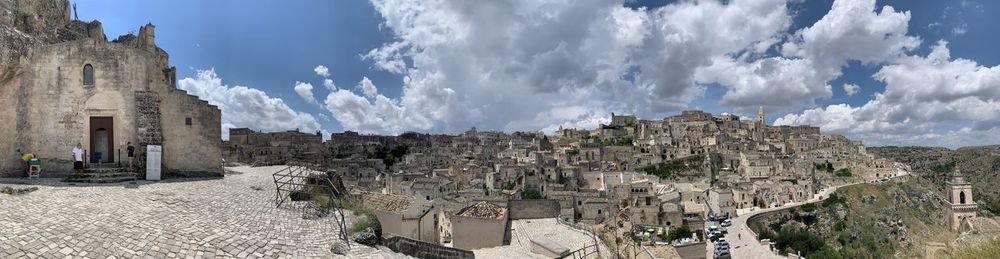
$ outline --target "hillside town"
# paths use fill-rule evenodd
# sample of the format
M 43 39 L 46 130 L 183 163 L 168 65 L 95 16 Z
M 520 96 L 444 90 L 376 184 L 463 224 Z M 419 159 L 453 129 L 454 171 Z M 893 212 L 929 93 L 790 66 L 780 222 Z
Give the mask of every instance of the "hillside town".
M 611 122 L 594 129 L 558 129 L 555 133 L 478 131 L 474 128 L 457 135 L 406 132 L 397 136 L 368 135 L 350 131 L 335 133 L 323 144 L 319 134 L 292 132 L 261 133 L 246 129 L 230 129 L 230 141 L 224 144 L 226 161 L 255 165 L 269 165 L 295 161 L 317 164 L 337 174 L 350 192 L 364 195 L 365 201 L 376 212 L 385 232 L 467 251 L 504 245 L 504 209 L 511 209 L 511 203 L 539 200 L 553 203 L 532 203 L 532 206 L 550 206 L 561 222 L 600 229 L 624 218 L 630 227 L 667 231 L 673 228 L 704 229 L 707 219 L 735 217 L 740 209 L 780 207 L 785 204 L 806 201 L 825 188 L 842 184 L 883 179 L 895 175 L 898 165 L 867 153 L 864 144 L 839 135 L 823 135 L 816 126 L 770 126 L 765 124 L 764 110 L 760 107 L 757 118 L 745 119 L 729 114 L 715 115 L 695 110 L 657 120 L 640 119 L 635 116 L 611 114 Z

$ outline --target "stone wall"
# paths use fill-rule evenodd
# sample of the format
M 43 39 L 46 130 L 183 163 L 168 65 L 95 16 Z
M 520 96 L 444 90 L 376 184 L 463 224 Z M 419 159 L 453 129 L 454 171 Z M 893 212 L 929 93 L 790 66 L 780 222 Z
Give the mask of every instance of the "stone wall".
M 397 236 L 394 236 L 383 239 L 383 245 L 396 252 L 419 258 L 428 259 L 472 259 L 476 257 L 473 252 L 459 249 L 446 247 L 434 244 Z
M 560 205 L 558 201 L 554 200 L 510 200 L 508 203 L 509 218 L 513 220 L 524 219 L 557 218 L 560 215 Z
M 452 225 L 453 247 L 463 249 L 472 250 L 500 246 L 504 244 L 504 234 L 506 231 L 508 218 L 506 216 L 501 219 L 489 219 L 451 215 L 449 219 Z
M 703 259 L 707 257 L 706 252 L 706 245 L 705 241 L 700 243 L 697 243 L 685 245 L 673 246 L 682 259 Z
M 163 161 L 166 171 L 165 175 L 169 177 L 222 177 L 222 171 L 221 110 L 181 90 L 174 90 L 161 95 L 162 103 L 160 107 L 163 136 Z M 189 118 L 192 124 L 186 124 Z
M 60 176 L 70 173 L 72 165 L 71 150 L 76 143 L 82 143 L 85 149 L 90 149 L 90 117 L 111 117 L 114 121 L 112 154 L 118 152 L 120 141 L 134 140 L 134 90 L 151 88 L 147 72 L 156 68 L 149 60 L 149 54 L 133 48 L 122 47 L 99 40 L 85 39 L 76 41 L 33 47 L 29 58 L 22 64 L 19 85 L 5 86 L 18 88 L 17 120 L 15 146 L 33 152 L 42 159 L 48 176 Z M 83 67 L 87 64 L 94 66 L 94 86 L 83 86 Z
M 221 113 L 218 108 L 176 89 L 173 78 L 168 78 L 170 69 L 163 66 L 163 54 L 95 39 L 87 38 L 75 41 L 32 47 L 30 54 L 17 68 L 17 75 L 0 82 L 0 100 L 12 100 L 11 108 L 0 112 L 0 118 L 12 122 L 0 126 L 0 154 L 3 158 L 0 169 L 8 176 L 19 176 L 16 149 L 29 150 L 41 158 L 47 172 L 42 176 L 59 177 L 69 174 L 72 164 L 71 149 L 77 143 L 82 143 L 85 149 L 90 149 L 90 117 L 111 117 L 113 121 L 113 147 L 109 151 L 119 158 L 118 149 L 124 154 L 124 142 L 140 143 L 138 133 L 140 128 L 150 135 L 143 136 L 142 143 L 156 143 L 157 131 L 162 131 L 161 140 L 165 144 L 163 164 L 167 175 L 221 176 Z M 83 67 L 88 64 L 94 67 L 94 86 L 83 86 Z M 142 111 L 137 110 L 137 105 L 144 106 Z M 187 118 L 191 118 L 191 125 L 187 125 Z M 156 123 L 156 112 L 160 117 Z

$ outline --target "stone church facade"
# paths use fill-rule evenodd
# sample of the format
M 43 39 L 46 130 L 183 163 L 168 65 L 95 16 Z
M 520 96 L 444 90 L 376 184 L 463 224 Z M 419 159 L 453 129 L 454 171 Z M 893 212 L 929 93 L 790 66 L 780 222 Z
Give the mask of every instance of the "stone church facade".
M 221 112 L 219 108 L 176 88 L 176 69 L 169 65 L 169 55 L 155 44 L 155 26 L 150 24 L 140 27 L 137 35 L 127 34 L 108 42 L 99 21 L 83 22 L 71 18 L 71 8 L 67 0 L 0 0 L 0 103 L 3 107 L 0 111 L 0 177 L 23 177 L 23 165 L 16 150 L 28 150 L 43 160 L 46 173 L 42 176 L 57 177 L 68 175 L 72 170 L 71 150 L 79 142 L 87 151 L 88 163 L 108 163 L 126 160 L 125 142 L 132 142 L 141 154 L 147 145 L 162 145 L 162 169 L 166 176 L 222 176 L 221 125 Z

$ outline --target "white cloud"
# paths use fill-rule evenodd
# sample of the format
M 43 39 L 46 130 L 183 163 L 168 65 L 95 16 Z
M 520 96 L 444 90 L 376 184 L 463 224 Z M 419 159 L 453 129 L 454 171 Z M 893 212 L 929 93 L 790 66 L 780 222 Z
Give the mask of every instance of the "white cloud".
M 909 12 L 897 12 L 892 6 L 885 6 L 879 13 L 873 0 L 838 0 L 833 3 L 831 10 L 813 25 L 796 31 L 781 46 L 782 57 L 758 57 L 749 54 L 720 56 L 714 59 L 711 66 L 696 71 L 696 81 L 703 83 L 719 83 L 728 88 L 720 103 L 745 111 L 762 104 L 772 110 L 789 110 L 812 104 L 815 99 L 824 99 L 832 97 L 832 87 L 827 83 L 841 76 L 841 70 L 848 60 L 856 60 L 870 64 L 877 64 L 898 58 L 919 45 L 919 38 L 907 36 Z M 767 46 L 775 41 L 761 41 Z M 764 50 L 768 47 L 757 47 L 752 50 Z
M 859 86 L 856 84 L 847 83 L 843 85 L 843 89 L 845 93 L 849 96 L 853 96 L 855 94 L 860 90 L 860 86 Z
M 318 75 L 323 77 L 326 78 L 330 77 L 329 69 L 326 67 L 322 65 L 318 65 L 318 66 L 314 68 L 314 72 Z
M 926 57 L 914 56 L 903 57 L 879 70 L 873 77 L 887 84 L 885 91 L 875 95 L 874 99 L 859 107 L 852 107 L 843 104 L 808 110 L 800 114 L 790 114 L 778 119 L 775 124 L 812 124 L 827 128 L 835 132 L 857 136 L 879 144 L 944 145 L 952 147 L 971 144 L 995 144 L 1000 142 L 997 138 L 971 138 L 978 136 L 988 136 L 988 132 L 996 132 L 1000 126 L 1000 66 L 984 67 L 971 60 L 951 58 L 946 41 L 938 43 Z
M 312 91 L 313 87 L 310 83 L 306 83 L 297 81 L 294 87 L 294 91 L 303 99 L 309 103 L 318 104 L 318 103 Z
M 375 97 L 378 93 L 377 87 L 375 86 L 369 78 L 365 77 L 363 77 L 363 79 L 358 83 L 357 87 L 362 90 L 362 91 L 366 96 L 371 97 Z
M 324 87 L 330 91 L 331 92 L 333 92 L 337 90 L 337 88 L 334 83 L 332 79 L 326 78 L 325 78 L 323 82 Z
M 920 38 L 907 35 L 910 16 L 909 11 L 896 12 L 892 6 L 884 6 L 880 12 L 876 10 L 876 0 L 838 0 L 833 3 L 832 9 L 822 18 L 810 27 L 797 31 L 792 39 L 784 44 L 782 50 L 786 55 L 813 59 L 817 69 L 834 70 L 839 70 L 847 60 L 856 60 L 866 63 L 878 63 L 892 60 L 919 46 Z
M 714 58 L 747 50 L 759 54 L 778 42 L 791 23 L 785 0 L 748 1 L 738 0 L 724 4 L 712 1 L 685 1 L 653 9 L 631 9 L 612 1 L 558 1 L 468 2 L 464 1 L 372 0 L 376 10 L 384 19 L 383 28 L 389 29 L 398 39 L 363 55 L 377 69 L 405 75 L 402 95 L 393 101 L 407 117 L 419 122 L 430 122 L 436 131 L 457 131 L 473 126 L 511 130 L 533 130 L 555 124 L 572 123 L 580 118 L 552 116 L 555 120 L 542 125 L 533 121 L 546 113 L 586 103 L 587 114 L 610 112 L 634 113 L 646 117 L 656 117 L 683 109 L 706 90 L 695 82 L 694 73 L 698 68 L 710 66 Z M 401 128 L 414 129 L 420 126 L 403 124 Z
M 968 32 L 968 27 L 967 23 L 963 23 L 957 26 L 952 29 L 952 35 L 957 36 L 963 35 Z
M 296 111 L 290 108 L 282 99 L 269 97 L 266 93 L 260 90 L 243 86 L 233 86 L 225 85 L 212 68 L 208 70 L 199 70 L 194 78 L 189 77 L 178 80 L 178 88 L 207 101 L 211 104 L 218 106 L 222 112 L 222 131 L 223 139 L 228 139 L 228 128 L 245 127 L 266 131 L 275 131 L 299 129 L 305 132 L 313 132 L 320 130 L 321 126 L 311 114 Z

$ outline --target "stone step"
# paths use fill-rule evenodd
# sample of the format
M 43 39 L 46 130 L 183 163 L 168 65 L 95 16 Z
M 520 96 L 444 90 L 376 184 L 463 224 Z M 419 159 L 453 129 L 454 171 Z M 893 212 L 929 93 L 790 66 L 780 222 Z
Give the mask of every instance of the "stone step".
M 67 178 L 63 180 L 64 182 L 81 183 L 113 183 L 133 181 L 137 179 L 135 176 L 124 176 L 122 177 L 111 177 L 89 178 Z
M 66 177 L 67 179 L 86 178 L 109 178 L 118 177 L 135 176 L 135 173 L 125 172 L 107 172 L 103 173 L 86 173 L 79 175 L 70 175 Z

